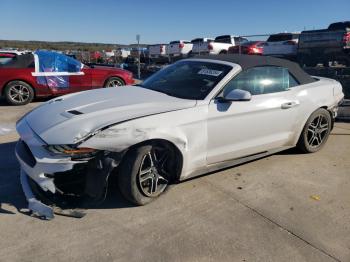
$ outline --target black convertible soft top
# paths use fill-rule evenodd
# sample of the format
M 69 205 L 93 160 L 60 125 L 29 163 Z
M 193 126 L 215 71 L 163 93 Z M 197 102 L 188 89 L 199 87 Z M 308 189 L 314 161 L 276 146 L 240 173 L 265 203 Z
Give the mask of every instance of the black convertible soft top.
M 311 83 L 317 81 L 308 74 L 296 63 L 288 60 L 267 56 L 250 55 L 236 54 L 221 54 L 219 55 L 197 56 L 196 59 L 206 59 L 224 61 L 233 63 L 237 64 L 241 66 L 243 70 L 254 67 L 263 66 L 275 66 L 287 68 L 289 71 L 296 79 L 300 84 L 306 84 Z

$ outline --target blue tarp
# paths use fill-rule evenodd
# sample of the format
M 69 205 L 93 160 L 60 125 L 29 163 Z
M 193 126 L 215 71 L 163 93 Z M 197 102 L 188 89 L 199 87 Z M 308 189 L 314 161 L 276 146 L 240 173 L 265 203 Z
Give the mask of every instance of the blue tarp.
M 49 51 L 43 51 L 39 50 L 34 53 L 38 56 L 39 62 L 39 72 L 70 72 L 68 73 L 80 72 L 82 64 L 78 61 L 72 58 L 60 53 Z
M 78 61 L 72 58 L 60 53 L 49 51 L 38 50 L 33 54 L 37 56 L 36 71 L 38 84 L 46 85 L 52 88 L 69 88 L 69 75 L 74 75 L 74 73 L 81 73 L 82 64 Z

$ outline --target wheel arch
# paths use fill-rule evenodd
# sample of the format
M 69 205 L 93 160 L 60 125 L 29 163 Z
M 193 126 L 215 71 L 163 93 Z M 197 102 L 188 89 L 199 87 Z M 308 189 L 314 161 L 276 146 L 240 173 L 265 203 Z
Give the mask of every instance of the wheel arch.
M 175 182 L 179 180 L 182 172 L 183 164 L 184 157 L 180 149 L 172 142 L 166 139 L 157 138 L 153 138 L 135 144 L 129 147 L 125 152 L 121 161 L 126 157 L 130 151 L 141 146 L 150 145 L 154 145 L 163 146 L 173 151 L 175 155 L 176 169 L 175 174 L 174 172 L 173 182 Z
M 298 130 L 297 134 L 294 139 L 294 143 L 292 144 L 296 145 L 300 137 L 307 122 L 310 116 L 316 111 L 321 108 L 327 110 L 328 114 L 329 113 L 332 120 L 331 126 L 331 130 L 333 129 L 334 123 L 334 119 L 332 113 L 329 108 L 328 106 L 324 105 L 325 106 L 321 106 L 312 111 L 304 120 L 301 126 L 300 130 Z
M 108 75 L 105 79 L 103 83 L 103 87 L 105 87 L 108 81 L 112 78 L 118 78 L 123 81 L 123 82 L 125 86 L 126 82 L 125 80 L 122 76 L 116 75 Z
M 326 111 L 330 114 L 331 120 L 331 130 L 332 130 L 334 126 L 335 120 L 334 116 L 331 110 L 328 106 L 323 106 L 319 107 L 322 108 L 326 110 L 328 110 Z

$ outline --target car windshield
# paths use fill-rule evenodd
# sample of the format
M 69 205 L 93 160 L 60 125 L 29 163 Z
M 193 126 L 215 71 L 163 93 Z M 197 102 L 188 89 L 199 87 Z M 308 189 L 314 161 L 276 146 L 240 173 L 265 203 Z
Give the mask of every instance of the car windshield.
M 227 73 L 233 68 L 227 65 L 212 62 L 190 61 L 180 61 L 158 72 L 143 82 L 140 86 L 149 89 L 163 93 L 172 96 L 185 99 L 198 100 L 202 100 L 210 93 L 220 80 L 222 80 Z

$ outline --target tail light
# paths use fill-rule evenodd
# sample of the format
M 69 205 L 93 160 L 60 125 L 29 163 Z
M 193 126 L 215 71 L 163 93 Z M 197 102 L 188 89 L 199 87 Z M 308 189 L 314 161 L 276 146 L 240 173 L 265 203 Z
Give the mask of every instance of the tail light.
M 184 47 L 184 43 L 180 43 L 179 46 L 180 49 Z
M 263 51 L 259 48 L 255 47 L 252 47 L 248 49 L 253 53 L 257 53 L 255 54 L 260 53 Z
M 346 44 L 350 42 L 350 32 L 348 32 L 344 34 L 343 38 L 343 42 Z
M 164 50 L 164 46 L 162 45 L 160 45 L 160 52 L 161 54 Z
M 294 45 L 298 44 L 294 41 L 292 40 L 290 40 L 283 43 L 285 45 Z
M 210 42 L 208 45 L 208 50 L 213 50 L 213 46 Z

